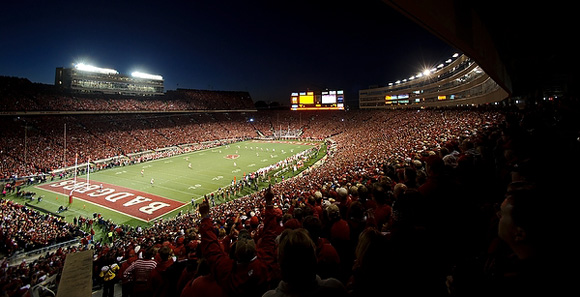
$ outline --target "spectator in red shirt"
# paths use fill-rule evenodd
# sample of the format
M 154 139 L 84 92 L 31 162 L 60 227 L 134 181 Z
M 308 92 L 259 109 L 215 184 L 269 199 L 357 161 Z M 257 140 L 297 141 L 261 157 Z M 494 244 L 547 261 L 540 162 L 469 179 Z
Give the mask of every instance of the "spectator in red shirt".
M 167 285 L 169 281 L 166 270 L 175 263 L 172 257 L 173 253 L 172 249 L 167 245 L 163 245 L 158 251 L 159 261 L 156 267 L 151 271 L 150 280 L 150 286 L 154 297 L 161 296 L 166 296 L 168 290 Z
M 385 185 L 377 184 L 373 188 L 373 198 L 377 205 L 374 211 L 374 217 L 377 229 L 382 230 L 386 230 L 392 222 L 391 213 L 392 215 L 392 209 L 388 202 L 392 200 L 392 193 L 389 187 Z
M 350 226 L 346 220 L 342 219 L 339 208 L 336 204 L 332 204 L 325 208 L 329 221 L 327 225 L 330 227 L 328 238 L 338 253 L 341 260 L 341 271 L 347 271 L 350 269 L 353 258 L 353 251 L 354 247 L 350 237 Z
M 337 252 L 328 239 L 321 237 L 322 229 L 323 228 L 321 220 L 315 216 L 307 216 L 303 222 L 303 227 L 307 230 L 310 237 L 316 246 L 317 264 L 317 274 L 322 278 L 334 277 L 332 278 L 342 279 L 346 272 L 341 271 L 340 258 Z
M 220 285 L 216 282 L 215 278 L 211 272 L 211 268 L 207 262 L 207 260 L 202 257 L 199 261 L 195 278 L 187 283 L 183 289 L 180 296 L 183 297 L 193 297 L 191 296 L 200 297 L 224 297 L 228 296 L 224 291 Z
M 250 236 L 241 235 L 235 244 L 234 251 L 235 259 L 231 258 L 222 248 L 216 234 L 213 229 L 213 223 L 209 215 L 210 206 L 206 198 L 199 206 L 199 212 L 202 217 L 199 231 L 201 235 L 201 252 L 207 260 L 218 283 L 227 294 L 238 296 L 254 296 L 260 294 L 268 289 L 274 276 L 276 243 L 275 239 L 276 221 L 272 201 L 274 195 L 270 188 L 265 195 L 266 205 L 263 234 L 258 246 Z

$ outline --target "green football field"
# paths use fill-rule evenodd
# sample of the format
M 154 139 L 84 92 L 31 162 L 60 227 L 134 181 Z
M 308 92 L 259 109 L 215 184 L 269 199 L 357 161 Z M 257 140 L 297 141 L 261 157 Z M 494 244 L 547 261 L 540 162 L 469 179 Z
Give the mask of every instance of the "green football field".
M 180 211 L 184 213 L 192 211 L 191 202 L 192 198 L 197 201 L 208 195 L 232 184 L 234 180 L 239 181 L 244 175 L 276 163 L 287 158 L 314 147 L 314 143 L 253 141 L 251 140 L 213 148 L 197 151 L 132 165 L 113 168 L 90 173 L 88 177 L 90 184 L 104 183 L 127 188 L 186 203 L 183 207 L 163 216 L 163 218 L 170 218 L 176 216 Z M 33 190 L 38 196 L 43 195 L 42 201 L 31 201 L 28 205 L 54 212 L 61 206 L 69 206 L 68 210 L 60 213 L 69 221 L 78 216 L 92 217 L 94 213 L 99 213 L 105 218 L 121 224 L 140 225 L 146 225 L 146 223 L 113 210 L 80 200 L 75 200 L 69 205 L 67 196 L 35 187 Z M 292 172 L 292 167 L 287 171 L 279 174 L 278 181 L 282 175 L 288 177 L 299 172 Z M 252 191 L 247 186 L 242 193 L 238 193 L 237 198 Z M 305 165 L 316 161 L 312 157 Z M 223 199 L 216 199 L 216 203 L 222 203 Z M 259 186 L 266 187 L 267 181 Z M 320 158 L 324 155 L 320 153 L 316 158 Z M 84 179 L 88 176 L 84 175 L 78 177 Z

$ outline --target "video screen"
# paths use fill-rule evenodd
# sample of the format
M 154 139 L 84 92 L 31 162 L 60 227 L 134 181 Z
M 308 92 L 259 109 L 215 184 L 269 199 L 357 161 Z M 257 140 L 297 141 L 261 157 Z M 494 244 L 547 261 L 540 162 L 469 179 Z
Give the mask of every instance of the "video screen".
M 333 104 L 337 103 L 336 91 L 323 91 L 322 94 L 321 103 L 324 104 Z
M 327 90 L 321 91 L 309 91 L 291 92 L 291 110 L 344 110 L 344 90 Z
M 302 104 L 308 105 L 310 104 L 314 104 L 314 92 L 307 92 L 305 93 L 300 93 L 299 99 L 299 103 Z

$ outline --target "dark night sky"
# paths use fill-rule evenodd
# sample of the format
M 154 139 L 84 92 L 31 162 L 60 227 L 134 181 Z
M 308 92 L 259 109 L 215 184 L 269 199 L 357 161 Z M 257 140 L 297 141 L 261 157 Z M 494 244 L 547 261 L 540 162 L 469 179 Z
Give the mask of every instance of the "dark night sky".
M 0 9 L 0 75 L 23 77 L 35 82 L 53 84 L 55 67 L 72 67 L 73 63 L 84 62 L 100 67 L 113 68 L 124 74 L 137 70 L 164 76 L 166 90 L 181 88 L 248 91 L 254 100 L 277 101 L 288 104 L 290 92 L 311 89 L 345 89 L 347 101 L 358 100 L 358 90 L 408 77 L 422 70 L 425 65 L 435 65 L 450 57 L 456 50 L 397 12 L 380 0 L 338 1 L 317 0 L 275 1 L 226 0 L 156 1 L 24 1 L 5 2 Z

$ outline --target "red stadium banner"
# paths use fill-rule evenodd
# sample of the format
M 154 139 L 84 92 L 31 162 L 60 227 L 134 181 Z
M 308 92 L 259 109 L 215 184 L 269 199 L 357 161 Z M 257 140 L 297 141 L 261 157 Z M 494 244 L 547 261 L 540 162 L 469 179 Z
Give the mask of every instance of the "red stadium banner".
M 104 207 L 144 221 L 148 221 L 153 220 L 170 212 L 186 204 L 186 203 L 147 193 L 114 185 L 103 183 L 98 183 L 90 184 L 84 179 L 77 178 L 76 182 L 72 179 L 59 181 L 45 184 L 38 186 L 38 188 L 64 195 L 69 196 L 69 204 L 73 198 Z

